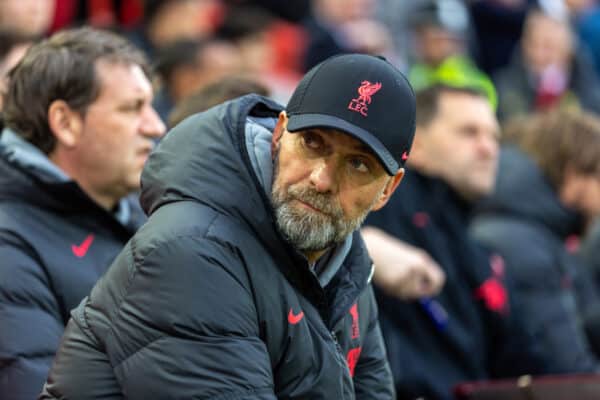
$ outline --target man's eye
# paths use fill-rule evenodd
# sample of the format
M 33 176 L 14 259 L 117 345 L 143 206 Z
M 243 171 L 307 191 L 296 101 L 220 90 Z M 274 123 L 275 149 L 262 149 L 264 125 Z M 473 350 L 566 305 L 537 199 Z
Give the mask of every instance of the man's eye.
M 121 106 L 121 110 L 125 112 L 140 112 L 144 106 L 144 103 L 141 101 L 135 101 L 137 102 L 125 104 Z
M 307 134 L 303 135 L 303 139 L 305 146 L 313 150 L 318 149 L 322 146 L 322 140 L 317 136 L 313 134 Z
M 370 171 L 370 169 L 366 162 L 363 159 L 359 158 L 350 158 L 349 162 L 352 168 L 353 169 L 357 171 L 362 173 L 366 173 Z

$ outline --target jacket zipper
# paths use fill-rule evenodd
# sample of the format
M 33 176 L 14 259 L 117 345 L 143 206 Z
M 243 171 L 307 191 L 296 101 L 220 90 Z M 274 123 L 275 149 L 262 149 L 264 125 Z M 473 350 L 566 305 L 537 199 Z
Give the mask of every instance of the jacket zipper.
M 352 377 L 349 376 L 349 371 L 347 363 L 342 351 L 342 349 L 337 338 L 337 336 L 334 330 L 329 331 L 331 337 L 335 344 L 336 352 L 339 361 L 341 361 L 342 369 L 342 373 L 347 382 L 351 385 L 353 384 Z M 343 379 L 341 383 L 341 393 L 343 397 L 345 393 L 344 389 L 345 385 Z

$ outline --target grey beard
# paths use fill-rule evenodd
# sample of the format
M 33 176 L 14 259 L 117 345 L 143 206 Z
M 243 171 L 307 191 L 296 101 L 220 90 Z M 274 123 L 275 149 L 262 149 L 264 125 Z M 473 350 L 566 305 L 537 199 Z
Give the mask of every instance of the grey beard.
M 274 207 L 277 226 L 279 230 L 294 247 L 300 251 L 319 251 L 328 248 L 336 243 L 343 241 L 345 237 L 355 229 L 355 225 L 359 226 L 362 220 L 356 222 L 359 224 L 352 223 L 355 221 L 347 221 L 342 218 L 322 214 L 315 211 L 305 210 L 298 210 L 291 205 L 289 200 L 283 199 L 274 199 Z
M 282 235 L 298 250 L 302 252 L 311 251 L 321 251 L 345 240 L 346 237 L 361 226 L 364 220 L 383 192 L 385 188 L 375 197 L 372 203 L 364 212 L 356 218 L 349 220 L 345 218 L 342 208 L 335 200 L 331 194 L 320 193 L 311 188 L 302 188 L 292 184 L 286 193 L 277 185 L 278 169 L 278 154 L 276 154 L 271 200 L 276 220 L 277 227 Z M 295 208 L 292 204 L 293 200 L 300 200 L 323 212 Z

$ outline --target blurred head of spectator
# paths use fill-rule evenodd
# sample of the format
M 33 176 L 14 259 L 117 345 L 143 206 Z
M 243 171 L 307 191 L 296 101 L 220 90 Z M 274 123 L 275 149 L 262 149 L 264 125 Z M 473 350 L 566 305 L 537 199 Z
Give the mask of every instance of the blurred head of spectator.
M 220 9 L 220 0 L 144 0 L 144 19 L 146 23 L 146 30 L 150 40 L 155 47 L 160 47 L 169 43 L 182 39 L 196 39 L 210 36 L 214 30 L 215 26 L 215 19 Z
M 267 10 L 259 7 L 251 6 L 241 6 L 231 8 L 226 14 L 222 23 L 218 31 L 219 36 L 234 43 L 237 47 L 245 70 L 252 73 L 263 73 L 270 70 L 274 57 L 269 36 L 269 30 L 278 19 Z
M 143 0 L 143 18 L 136 26 L 126 31 L 127 38 L 146 53 L 146 55 L 152 59 L 156 56 L 157 50 L 165 46 L 180 40 L 197 40 L 206 38 L 211 36 L 219 22 L 222 9 L 221 0 Z
M 418 62 L 431 66 L 439 66 L 447 57 L 463 53 L 469 21 L 467 9 L 459 0 L 427 0 L 418 2 L 412 11 L 411 19 L 415 38 L 414 49 L 414 55 Z
M 313 0 L 312 5 L 312 12 L 319 17 L 331 24 L 342 24 L 351 21 L 371 16 L 376 6 L 376 0 Z
M 337 31 L 335 34 L 348 51 L 372 54 L 385 54 L 391 57 L 392 40 L 391 35 L 386 26 L 374 17 L 378 0 L 313 0 L 313 11 L 318 20 Z
M 162 135 L 165 128 L 151 105 L 152 93 L 146 61 L 143 54 L 122 38 L 114 34 L 84 28 L 60 33 L 30 48 L 18 66 L 11 73 L 4 111 L 6 125 L 28 142 L 34 145 L 71 178 L 95 201 L 104 208 L 111 209 L 122 197 L 139 188 L 140 176 L 143 165 L 153 147 L 154 139 Z
M 377 5 L 375 0 L 312 0 L 312 18 L 306 21 L 305 25 L 309 37 L 305 60 L 305 69 L 307 70 L 323 60 L 335 54 L 354 52 L 372 54 L 382 54 L 391 59 L 395 58 L 391 34 L 385 25 L 374 17 Z
M 596 115 L 572 109 L 560 109 L 548 112 L 540 113 L 513 119 L 507 123 L 504 131 L 506 140 L 515 144 L 533 159 L 559 195 L 561 202 L 565 205 L 583 214 L 589 222 L 600 214 L 600 120 Z
M 557 107 L 574 106 L 590 111 L 600 112 L 600 82 L 593 68 L 593 64 L 587 53 L 576 50 L 576 44 L 568 20 L 559 18 L 534 9 L 527 15 L 520 46 L 520 50 L 507 67 L 499 71 L 495 78 L 500 100 L 499 112 L 502 119 L 507 121 L 510 117 L 532 111 L 542 111 Z
M 206 110 L 225 101 L 239 97 L 247 94 L 254 93 L 264 96 L 269 96 L 269 91 L 267 87 L 255 80 L 241 75 L 237 76 L 231 75 L 207 85 L 192 95 L 188 97 L 176 105 L 175 109 L 169 114 L 169 126 L 173 127 L 189 116 Z
M 42 36 L 48 32 L 54 15 L 56 3 L 55 0 L 0 0 L 0 30 L 13 32 L 20 35 L 32 37 L 37 37 Z
M 498 149 L 499 127 L 493 110 L 485 94 L 470 88 L 460 88 L 442 85 L 434 85 L 417 93 L 417 129 L 408 164 L 424 174 L 442 179 L 467 200 L 475 200 L 491 192 L 494 186 L 498 157 Z
M 485 93 L 494 109 L 497 105 L 497 97 L 494 85 L 489 77 L 477 68 L 475 64 L 465 53 L 465 44 L 468 28 L 469 20 L 466 8 L 463 4 L 455 0 L 425 0 L 416 3 L 410 15 L 415 39 L 414 56 L 417 62 L 412 65 L 409 72 L 409 78 L 413 86 L 417 91 L 439 83 L 454 87 L 470 87 Z
M 235 48 L 231 43 L 221 40 L 208 40 L 179 40 L 164 47 L 157 53 L 156 69 L 168 94 L 173 102 L 178 102 L 196 91 L 208 83 L 240 70 L 240 58 Z
M 3 100 L 8 82 L 8 74 L 24 55 L 26 51 L 32 43 L 32 39 L 29 37 L 6 31 L 0 31 L 0 113 L 2 110 Z
M 234 43 L 241 58 L 241 63 L 244 72 L 267 87 L 273 98 L 283 103 L 287 102 L 296 85 L 301 77 L 299 73 L 301 60 L 304 55 L 305 38 L 304 33 L 300 28 L 286 23 L 266 9 L 257 6 L 245 5 L 231 7 L 225 15 L 218 31 L 218 36 Z
M 533 11 L 528 16 L 525 22 L 523 34 L 521 42 L 524 60 L 528 67 L 530 72 L 537 77 L 542 77 L 544 74 L 553 69 L 558 73 L 566 74 L 568 70 L 573 51 L 573 36 L 569 26 L 568 21 L 554 18 L 539 11 Z

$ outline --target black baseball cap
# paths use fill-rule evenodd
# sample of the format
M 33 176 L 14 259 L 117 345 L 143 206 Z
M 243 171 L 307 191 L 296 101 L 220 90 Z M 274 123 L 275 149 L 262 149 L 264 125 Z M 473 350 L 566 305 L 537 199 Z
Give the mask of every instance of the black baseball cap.
M 416 107 L 414 92 L 405 76 L 389 62 L 382 57 L 363 54 L 345 54 L 328 58 L 310 70 L 302 79 L 292 95 L 286 107 L 286 112 L 289 118 L 287 129 L 290 133 L 311 128 L 333 128 L 344 132 L 361 141 L 370 148 L 381 162 L 389 175 L 395 175 L 398 169 L 403 166 L 409 154 L 415 130 Z

